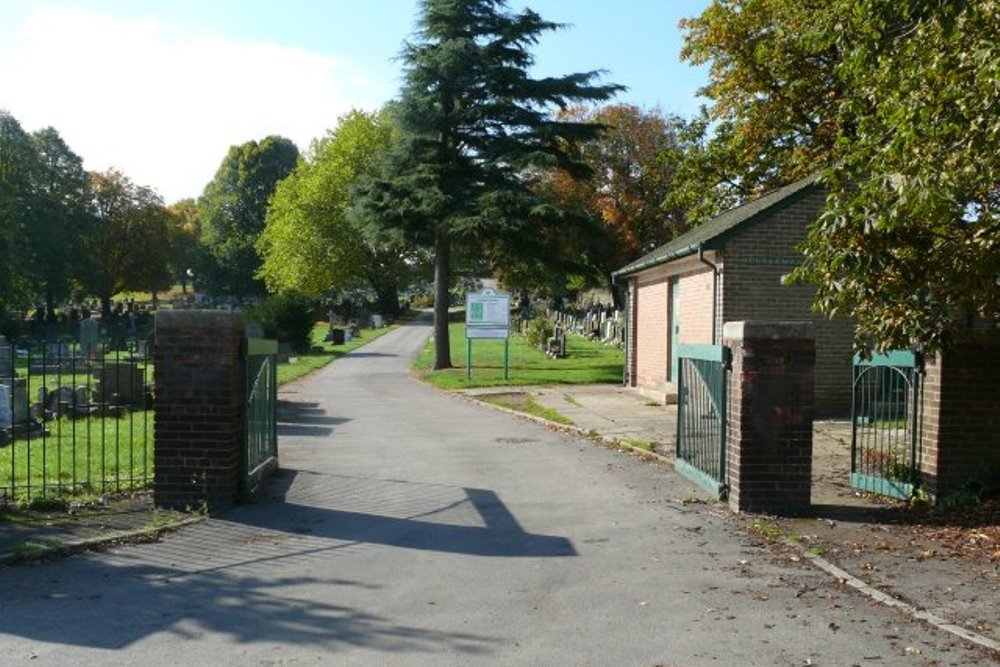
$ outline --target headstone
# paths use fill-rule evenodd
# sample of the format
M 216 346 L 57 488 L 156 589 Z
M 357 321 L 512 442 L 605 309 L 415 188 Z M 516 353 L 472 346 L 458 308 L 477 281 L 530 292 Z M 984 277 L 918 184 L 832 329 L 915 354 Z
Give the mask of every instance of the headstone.
M 12 394 L 10 385 L 4 384 L 0 384 L 0 429 L 8 429 L 12 427 L 13 423 Z
M 66 386 L 61 386 L 49 393 L 47 402 L 44 407 L 57 418 L 68 413 L 72 405 L 74 393 L 70 387 Z
M 12 421 L 15 425 L 25 423 L 29 421 L 29 407 L 27 389 L 27 381 L 23 378 L 14 378 L 12 386 L 12 392 L 13 396 L 12 405 Z
M 371 314 L 372 328 L 381 328 L 383 325 L 383 319 L 381 314 Z
M 77 385 L 73 391 L 72 405 L 78 409 L 84 408 L 90 405 L 91 401 L 91 389 L 85 385 Z
M 143 371 L 131 363 L 106 363 L 103 367 L 96 370 L 94 375 L 97 379 L 96 392 L 96 400 L 100 403 L 111 403 L 116 395 L 119 403 L 134 407 L 141 407 L 144 403 L 144 393 L 145 385 Z
M 13 376 L 13 359 L 14 349 L 12 345 L 8 344 L 7 340 L 4 336 L 0 335 L 0 382 Z
M 99 339 L 99 333 L 97 321 L 89 317 L 80 321 L 80 334 L 79 332 L 81 354 L 85 359 L 90 360 L 95 359 L 98 353 Z

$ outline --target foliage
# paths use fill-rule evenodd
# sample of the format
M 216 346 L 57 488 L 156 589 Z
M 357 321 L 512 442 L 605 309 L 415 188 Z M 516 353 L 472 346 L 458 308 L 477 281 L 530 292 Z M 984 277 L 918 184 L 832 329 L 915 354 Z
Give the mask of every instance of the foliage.
M 541 169 L 558 167 L 576 175 L 584 170 L 568 147 L 568 142 L 592 138 L 600 128 L 592 125 L 558 120 L 548 114 L 552 107 L 564 108 L 572 103 L 605 100 L 620 89 L 613 85 L 595 85 L 596 72 L 538 79 L 527 76 L 534 59 L 528 50 L 543 33 L 562 27 L 529 10 L 513 14 L 501 0 L 421 0 L 415 38 L 403 48 L 404 82 L 401 97 L 393 112 L 401 132 L 382 176 L 363 189 L 360 210 L 366 219 L 382 227 L 401 231 L 408 241 L 433 250 L 435 261 L 435 367 L 451 367 L 447 313 L 453 243 L 473 249 L 469 254 L 483 256 L 491 241 L 504 240 L 504 250 L 524 251 L 541 220 L 570 219 L 565 211 L 542 200 L 533 190 L 534 175 Z M 511 254 L 496 252 L 495 261 Z
M 91 173 L 92 217 L 82 233 L 81 250 L 74 259 L 81 272 L 81 281 L 88 291 L 100 299 L 105 313 L 110 312 L 111 296 L 126 290 L 154 292 L 169 289 L 171 282 L 167 266 L 169 245 L 168 240 L 167 213 L 159 196 L 153 190 L 135 184 L 120 172 L 110 170 L 103 173 Z
M 600 136 L 579 146 L 581 160 L 590 168 L 591 177 L 579 180 L 562 171 L 551 171 L 541 185 L 548 194 L 565 205 L 583 208 L 593 217 L 602 222 L 603 233 L 598 236 L 606 247 L 596 250 L 603 280 L 615 270 L 665 243 L 687 228 L 684 210 L 677 206 L 663 207 L 675 187 L 675 177 L 682 149 L 675 129 L 682 125 L 681 119 L 666 116 L 658 111 L 644 111 L 633 105 L 615 104 L 595 109 L 573 108 L 559 115 L 564 118 L 602 125 L 605 129 Z
M 31 134 L 35 156 L 30 189 L 33 201 L 30 222 L 27 232 L 33 249 L 31 271 L 33 281 L 40 285 L 46 304 L 50 309 L 69 294 L 74 253 L 87 222 L 89 199 L 89 182 L 80 157 L 71 150 L 54 128 L 49 127 Z
M 14 117 L 0 108 L 0 256 L 3 260 L 0 264 L 0 310 L 19 304 L 30 295 L 30 281 L 25 278 L 29 275 L 31 253 L 26 232 L 30 214 L 30 188 L 28 180 L 34 156 L 31 140 Z
M 409 273 L 414 254 L 404 253 L 398 240 L 374 233 L 348 214 L 352 189 L 361 178 L 374 174 L 390 144 L 392 127 L 385 113 L 367 113 L 355 110 L 341 117 L 336 128 L 314 144 L 290 175 L 278 184 L 268 210 L 265 229 L 256 245 L 264 261 L 258 273 L 272 291 L 295 290 L 317 298 L 332 289 L 342 290 L 364 285 L 372 287 L 379 296 L 381 312 L 394 316 L 398 311 L 398 285 Z
M 212 292 L 242 296 L 264 293 L 264 284 L 255 277 L 262 263 L 254 245 L 264 229 L 268 202 L 278 183 L 294 170 L 299 156 L 297 147 L 288 138 L 270 136 L 260 141 L 251 141 L 231 147 L 211 182 L 207 185 L 198 203 L 198 216 L 201 226 L 202 241 L 207 250 L 200 272 Z
M 686 38 L 681 56 L 697 66 L 710 62 L 709 84 L 700 92 L 713 101 L 704 118 L 695 121 L 694 132 L 707 130 L 708 122 L 715 123 L 713 138 L 692 155 L 689 186 L 699 190 L 698 222 L 744 200 L 800 179 L 838 159 L 839 137 L 851 134 L 853 126 L 844 124 L 839 111 L 849 89 L 837 75 L 839 16 L 860 10 L 865 0 L 796 3 L 785 0 L 715 0 L 697 17 L 680 22 Z
M 200 244 L 199 245 L 200 229 L 197 204 L 193 199 L 187 198 L 168 206 L 169 265 L 172 274 L 182 287 L 182 291 L 186 292 L 188 283 L 191 282 L 191 273 L 199 260 Z
M 970 319 L 1000 317 L 1000 154 L 996 149 L 1000 120 L 996 102 L 1000 95 L 1000 13 L 996 0 L 974 0 L 958 3 L 928 3 L 917 0 L 837 0 L 827 3 L 788 3 L 781 0 L 717 0 L 698 18 L 688 22 L 686 55 L 695 62 L 712 61 L 712 79 L 706 93 L 715 100 L 711 115 L 721 126 L 713 143 L 736 188 L 746 191 L 779 184 L 825 167 L 831 195 L 825 212 L 805 243 L 806 263 L 792 278 L 817 285 L 816 308 L 829 315 L 849 314 L 858 320 L 858 344 L 881 348 L 918 346 L 931 354 L 966 334 Z
M 547 320 L 543 318 L 536 318 L 529 321 L 525 326 L 525 331 L 524 336 L 528 344 L 533 347 L 539 349 L 543 348 L 548 339 L 553 336 L 554 328 L 552 324 Z
M 290 344 L 298 352 L 308 351 L 311 344 L 310 338 L 314 323 L 313 304 L 309 298 L 299 293 L 289 292 L 267 296 L 248 312 L 249 316 L 260 323 L 267 338 L 274 338 L 281 342 Z

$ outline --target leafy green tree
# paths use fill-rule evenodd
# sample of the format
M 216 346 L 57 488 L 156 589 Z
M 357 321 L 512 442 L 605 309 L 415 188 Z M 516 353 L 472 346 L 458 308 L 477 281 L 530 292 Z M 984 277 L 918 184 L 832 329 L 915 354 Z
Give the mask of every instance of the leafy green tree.
M 30 224 L 27 231 L 32 245 L 32 267 L 33 281 L 40 286 L 47 306 L 50 310 L 69 294 L 71 269 L 78 242 L 85 226 L 89 199 L 89 181 L 80 157 L 71 150 L 54 128 L 49 127 L 35 132 L 31 136 L 36 156 L 31 174 L 31 192 L 33 203 Z
M 168 214 L 169 260 L 170 271 L 176 281 L 180 283 L 183 292 L 187 293 L 187 286 L 192 280 L 192 274 L 195 266 L 199 263 L 200 251 L 200 224 L 197 204 L 194 199 L 185 198 L 167 207 Z
M 825 313 L 848 312 L 857 318 L 860 343 L 872 343 L 878 348 L 918 346 L 931 353 L 967 336 L 970 322 L 979 317 L 995 323 L 1000 316 L 1000 110 L 1000 8 L 994 0 L 942 3 L 858 0 L 845 7 L 836 46 L 842 55 L 836 71 L 855 96 L 843 104 L 841 115 L 850 119 L 851 131 L 838 134 L 841 158 L 828 174 L 832 193 L 826 214 L 812 230 L 805 248 L 807 263 L 795 276 L 818 285 L 817 306 Z
M 12 115 L 0 108 L 0 255 L 3 259 L 0 263 L 0 312 L 22 304 L 32 296 L 31 273 L 31 258 L 32 252 L 28 231 L 31 216 L 32 200 L 30 177 L 37 157 L 31 139 Z
M 111 170 L 103 173 L 91 173 L 92 217 L 76 257 L 82 270 L 81 280 L 87 291 L 99 298 L 105 315 L 111 313 L 111 299 L 117 293 L 127 290 L 156 292 L 170 285 L 170 279 L 167 264 L 167 213 L 159 196 L 151 189 L 136 185 L 120 172 Z
M 531 238 L 533 228 L 540 218 L 558 217 L 557 207 L 536 195 L 532 183 L 543 169 L 560 168 L 577 175 L 587 171 L 568 147 L 575 141 L 594 138 L 599 126 L 556 119 L 549 112 L 572 104 L 606 100 L 620 90 L 620 86 L 595 84 L 598 71 L 538 79 L 527 75 L 534 60 L 529 50 L 543 33 L 563 27 L 529 10 L 513 13 L 502 0 L 421 0 L 415 38 L 403 48 L 404 83 L 395 114 L 402 134 L 390 156 L 384 177 L 364 189 L 361 204 L 368 218 L 385 227 L 401 230 L 408 241 L 432 250 L 435 262 L 435 368 L 450 368 L 448 313 L 453 243 L 472 248 L 488 246 L 490 239 Z
M 705 92 L 713 101 L 708 117 L 718 125 L 692 172 L 718 176 L 703 183 L 705 199 L 734 200 L 824 169 L 831 194 L 827 210 L 805 244 L 806 263 L 791 278 L 817 285 L 816 307 L 825 314 L 851 314 L 858 322 L 858 344 L 880 348 L 920 346 L 930 353 L 965 335 L 971 318 L 997 318 L 1000 313 L 1000 212 L 1000 154 L 996 149 L 1000 128 L 997 82 L 1000 78 L 1000 14 L 995 0 L 927 3 L 921 0 L 837 0 L 821 3 L 778 0 L 717 0 L 700 16 L 687 22 L 685 55 L 695 63 L 711 62 L 711 80 Z
M 413 252 L 404 252 L 401 243 L 385 234 L 376 234 L 349 214 L 352 190 L 363 178 L 375 175 L 392 141 L 393 128 L 385 112 L 370 113 L 354 110 L 339 119 L 337 127 L 312 145 L 309 152 L 290 175 L 278 184 L 268 211 L 266 227 L 257 244 L 263 263 L 259 272 L 270 290 L 282 292 L 296 291 L 315 298 L 333 289 L 346 290 L 364 285 L 372 287 L 378 296 L 381 313 L 397 315 L 399 281 L 407 276 L 416 258 Z
M 264 229 L 268 202 L 278 183 L 294 170 L 299 156 L 297 146 L 287 138 L 270 136 L 259 142 L 253 141 L 231 147 L 211 182 L 206 187 L 198 203 L 202 240 L 207 249 L 207 265 L 200 270 L 207 285 L 213 292 L 243 296 L 264 293 L 264 283 L 255 277 L 262 263 L 254 245 Z
M 745 200 L 794 181 L 834 163 L 840 156 L 838 137 L 850 136 L 854 130 L 850 120 L 843 117 L 840 111 L 851 90 L 837 74 L 841 46 L 837 41 L 840 12 L 860 9 L 856 0 L 825 2 L 790 2 L 786 0 L 715 0 L 698 16 L 680 23 L 686 34 L 682 57 L 697 65 L 710 63 L 710 81 L 701 93 L 712 100 L 705 118 L 694 121 L 704 131 L 713 122 L 713 136 L 690 155 L 688 187 L 693 190 L 692 219 L 699 222 Z
M 551 172 L 543 183 L 546 192 L 565 205 L 581 207 L 601 223 L 604 233 L 596 235 L 604 246 L 594 258 L 600 260 L 600 273 L 605 282 L 611 272 L 666 242 L 687 228 L 684 208 L 674 205 L 664 206 L 676 187 L 676 173 L 683 151 L 675 130 L 683 124 L 680 119 L 666 116 L 658 111 L 644 111 L 633 105 L 615 104 L 597 108 L 573 108 L 562 117 L 584 122 L 601 124 L 606 128 L 599 137 L 579 145 L 581 158 L 591 170 L 590 178 L 580 179 L 560 171 Z

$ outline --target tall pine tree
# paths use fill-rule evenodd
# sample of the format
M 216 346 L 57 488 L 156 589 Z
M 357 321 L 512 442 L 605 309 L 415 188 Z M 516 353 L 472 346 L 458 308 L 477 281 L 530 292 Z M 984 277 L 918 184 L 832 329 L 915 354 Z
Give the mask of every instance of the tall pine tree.
M 530 238 L 537 220 L 559 218 L 559 210 L 532 191 L 532 182 L 541 171 L 555 166 L 571 173 L 585 173 L 586 167 L 576 161 L 570 146 L 575 142 L 594 138 L 601 129 L 599 125 L 559 120 L 551 112 L 574 104 L 607 100 L 623 87 L 598 83 L 599 71 L 535 79 L 527 74 L 534 61 L 529 50 L 543 33 L 564 27 L 544 20 L 534 11 L 511 12 L 503 0 L 422 0 L 414 40 L 403 45 L 404 82 L 396 112 L 401 135 L 382 177 L 362 189 L 358 210 L 376 224 L 402 230 L 409 241 L 433 249 L 435 260 L 435 368 L 451 367 L 448 316 L 452 245 L 485 251 L 491 239 Z

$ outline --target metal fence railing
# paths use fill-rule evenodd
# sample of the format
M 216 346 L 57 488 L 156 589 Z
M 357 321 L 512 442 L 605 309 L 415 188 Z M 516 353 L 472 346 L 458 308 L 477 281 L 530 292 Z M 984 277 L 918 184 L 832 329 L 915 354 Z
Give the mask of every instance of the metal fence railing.
M 153 456 L 152 369 L 151 344 L 137 340 L 61 339 L 18 339 L 9 341 L 0 336 L 0 505 L 85 494 L 101 495 L 126 492 L 151 485 Z

